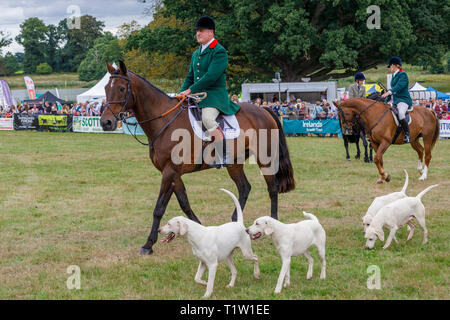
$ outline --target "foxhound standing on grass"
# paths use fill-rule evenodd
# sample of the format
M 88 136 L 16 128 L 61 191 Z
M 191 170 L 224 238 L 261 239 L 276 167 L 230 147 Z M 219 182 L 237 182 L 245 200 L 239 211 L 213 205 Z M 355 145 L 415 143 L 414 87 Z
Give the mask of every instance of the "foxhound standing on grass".
M 206 227 L 182 216 L 175 217 L 169 220 L 167 224 L 160 228 L 159 232 L 167 237 L 161 240 L 163 242 L 170 242 L 178 235 L 182 236 L 186 234 L 189 243 L 192 247 L 193 253 L 200 261 L 195 278 L 196 282 L 207 286 L 204 296 L 206 298 L 212 295 L 216 271 L 219 262 L 225 260 L 229 267 L 232 275 L 231 280 L 227 287 L 233 287 L 236 279 L 237 271 L 233 263 L 233 251 L 236 247 L 240 248 L 245 259 L 254 261 L 254 277 L 259 279 L 260 273 L 257 256 L 252 251 L 250 238 L 246 231 L 243 221 L 243 214 L 238 200 L 232 193 L 224 189 L 220 189 L 232 197 L 237 210 L 237 222 L 231 222 L 218 226 L 212 226 Z M 208 282 L 202 280 L 202 276 L 207 266 L 208 270 Z
M 366 231 L 375 215 L 376 215 L 381 208 L 399 199 L 407 197 L 406 192 L 408 185 L 409 180 L 407 171 L 404 169 L 405 177 L 406 175 L 404 186 L 400 192 L 395 192 L 382 196 L 375 198 L 365 214 L 362 219 L 363 221 L 364 232 Z
M 304 216 L 310 219 L 301 222 L 290 224 L 285 224 L 268 216 L 258 218 L 247 230 L 254 241 L 264 235 L 270 235 L 281 256 L 282 262 L 282 267 L 274 293 L 280 293 L 284 282 L 284 288 L 290 284 L 290 265 L 292 256 L 304 255 L 308 259 L 309 265 L 307 275 L 307 279 L 311 279 L 313 272 L 313 265 L 314 261 L 309 253 L 309 249 L 312 245 L 316 246 L 322 262 L 322 266 L 320 278 L 325 280 L 326 274 L 325 245 L 326 239 L 326 234 L 318 219 L 313 215 L 309 213 L 303 212 Z
M 420 199 L 429 191 L 439 185 L 437 184 L 428 187 L 417 195 L 416 197 L 408 197 L 397 200 L 388 205 L 384 206 L 373 219 L 370 225 L 366 230 L 365 235 L 366 240 L 365 249 L 372 249 L 378 237 L 383 242 L 384 240 L 383 226 L 390 228 L 390 232 L 383 249 L 389 247 L 393 239 L 395 240 L 395 234 L 400 227 L 407 224 L 411 227 L 407 241 L 411 240 L 414 233 L 415 226 L 410 222 L 415 217 L 424 231 L 424 239 L 422 244 L 426 243 L 428 239 L 428 231 L 425 222 L 425 208 Z

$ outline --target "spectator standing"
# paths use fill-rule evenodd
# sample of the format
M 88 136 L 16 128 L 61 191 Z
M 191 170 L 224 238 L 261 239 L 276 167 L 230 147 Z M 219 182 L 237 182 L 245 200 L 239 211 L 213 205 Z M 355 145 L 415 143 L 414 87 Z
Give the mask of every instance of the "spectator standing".
M 317 101 L 315 106 L 314 107 L 311 115 L 315 120 L 319 120 L 320 116 L 320 115 L 323 110 L 320 104 L 320 101 Z

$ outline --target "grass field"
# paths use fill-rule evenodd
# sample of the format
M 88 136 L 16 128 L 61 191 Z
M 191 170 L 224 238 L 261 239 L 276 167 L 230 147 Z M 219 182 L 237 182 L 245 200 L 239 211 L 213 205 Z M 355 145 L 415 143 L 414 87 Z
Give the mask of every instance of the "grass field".
M 154 246 L 154 255 L 139 257 L 138 252 L 148 236 L 152 212 L 158 193 L 161 176 L 148 159 L 148 150 L 126 135 L 103 135 L 68 133 L 0 132 L 0 291 L 0 299 L 200 299 L 206 288 L 193 282 L 198 263 L 185 239 L 177 238 L 169 244 L 159 243 Z M 298 186 L 295 190 L 279 197 L 279 218 L 285 223 L 303 220 L 302 210 L 316 214 L 327 233 L 327 279 L 319 280 L 320 264 L 316 249 L 311 250 L 315 262 L 313 280 L 306 280 L 307 261 L 303 256 L 293 258 L 291 268 L 291 285 L 278 295 L 273 293 L 281 266 L 279 255 L 269 238 L 251 242 L 260 262 L 261 280 L 252 277 L 253 263 L 244 260 L 237 249 L 234 259 L 238 272 L 235 288 L 225 288 L 231 276 L 225 263 L 219 265 L 212 299 L 449 299 L 449 246 L 450 210 L 449 183 L 434 189 L 422 198 L 427 211 L 428 243 L 422 247 L 423 231 L 418 228 L 411 242 L 406 243 L 407 232 L 404 228 L 396 234 L 399 242 L 384 251 L 379 240 L 373 251 L 364 250 L 361 217 L 375 196 L 401 190 L 404 182 L 403 168 L 407 169 L 410 176 L 408 195 L 415 195 L 431 184 L 448 182 L 450 175 L 450 140 L 441 140 L 436 144 L 427 182 L 418 181 L 416 153 L 408 146 L 393 146 L 385 154 L 385 167 L 393 179 L 389 184 L 375 185 L 378 176 L 375 164 L 366 164 L 359 160 L 346 161 L 342 140 L 333 138 L 287 138 Z M 210 170 L 183 176 L 193 209 L 205 226 L 229 222 L 233 209 L 232 199 L 218 189 L 223 188 L 238 192 L 225 170 Z M 243 216 L 248 227 L 256 217 L 268 214 L 270 205 L 265 183 L 256 165 L 247 164 L 246 171 L 252 190 Z M 81 290 L 66 289 L 67 267 L 77 264 L 81 270 Z M 366 283 L 368 278 L 367 267 L 377 265 L 381 271 L 381 290 L 367 290 Z M 162 221 L 183 214 L 174 196 Z M 356 153 L 353 144 L 350 152 Z

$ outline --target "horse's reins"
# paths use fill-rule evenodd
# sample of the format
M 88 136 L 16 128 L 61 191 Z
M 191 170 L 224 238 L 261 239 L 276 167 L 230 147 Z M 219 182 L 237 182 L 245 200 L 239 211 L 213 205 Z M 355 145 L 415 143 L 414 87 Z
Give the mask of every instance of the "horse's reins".
M 134 133 L 129 133 L 134 137 L 136 141 L 143 145 L 148 146 L 153 150 L 153 145 L 156 140 L 165 130 L 181 113 L 185 108 L 182 104 L 187 98 L 188 96 L 176 96 L 176 98 L 180 100 L 176 105 L 167 111 L 155 117 L 145 120 L 141 121 L 137 121 L 133 123 L 130 123 L 125 120 L 134 117 L 132 116 L 124 117 L 125 113 L 126 107 L 129 101 L 130 91 L 135 102 L 135 97 L 131 87 L 131 80 L 129 77 L 121 75 L 111 75 L 110 78 L 119 78 L 127 80 L 127 93 L 125 99 L 117 101 L 111 101 L 106 103 L 105 107 L 109 109 L 113 115 L 116 121 L 121 121 L 127 125 L 135 126 Z M 150 143 L 145 143 L 139 140 L 136 133 L 138 125 L 156 120 L 162 118 L 166 116 L 175 110 L 180 107 L 181 106 L 180 110 L 161 128 L 153 139 L 148 139 Z M 198 101 L 205 99 L 207 95 L 206 93 L 197 93 L 189 96 L 191 98 L 197 99 Z M 114 112 L 110 106 L 110 104 L 123 104 L 122 108 L 118 114 L 114 113 Z M 198 97 L 203 95 L 203 97 L 201 98 Z

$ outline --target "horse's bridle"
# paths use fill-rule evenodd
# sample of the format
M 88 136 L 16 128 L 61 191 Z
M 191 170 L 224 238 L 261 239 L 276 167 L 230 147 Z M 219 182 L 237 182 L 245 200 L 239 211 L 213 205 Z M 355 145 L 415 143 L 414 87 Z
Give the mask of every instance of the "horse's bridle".
M 107 101 L 105 107 L 106 108 L 110 110 L 117 122 L 118 121 L 122 121 L 125 119 L 124 115 L 126 115 L 126 106 L 127 106 L 129 102 L 130 94 L 133 98 L 133 101 L 135 101 L 135 97 L 131 87 L 131 80 L 130 78 L 126 76 L 113 74 L 114 75 L 110 75 L 110 78 L 118 78 L 123 79 L 127 81 L 127 92 L 125 98 L 126 99 L 114 101 Z M 110 104 L 118 104 L 123 106 L 118 114 L 114 113 L 114 112 L 110 106 Z

